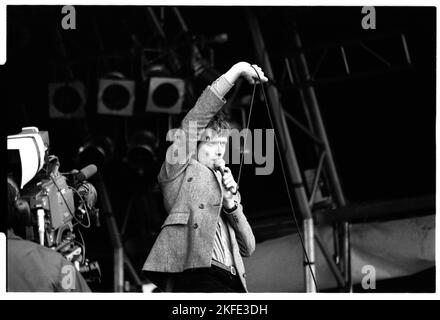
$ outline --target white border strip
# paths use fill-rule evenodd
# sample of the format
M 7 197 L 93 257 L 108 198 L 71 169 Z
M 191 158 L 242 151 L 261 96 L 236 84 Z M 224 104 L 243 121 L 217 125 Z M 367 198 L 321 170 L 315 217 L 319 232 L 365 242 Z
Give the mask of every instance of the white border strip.
M 328 300 L 338 299 L 351 300 L 439 300 L 440 284 L 440 274 L 436 271 L 436 294 L 401 294 L 363 293 L 355 294 L 333 293 L 321 293 L 317 294 L 305 293 L 271 293 L 223 294 L 202 294 L 140 293 L 93 293 L 81 294 L 67 293 L 63 294 L 31 293 L 5 293 L 6 289 L 6 242 L 4 233 L 0 233 L 0 298 L 6 300 L 22 299 L 27 300 L 46 298 L 53 300 L 79 300 L 83 299 L 98 300 L 193 300 L 231 300 L 235 299 L 256 300 Z M 91 1 L 83 0 L 70 1 L 60 0 L 30 1 L 8 0 L 0 6 L 0 64 L 6 64 L 6 5 L 13 5 L 123 5 L 134 5 L 145 6 L 146 2 L 142 0 L 127 0 L 123 3 L 114 1 L 102 0 L 95 0 Z M 428 6 L 437 7 L 438 3 L 433 1 L 394 0 L 390 1 L 295 1 L 294 6 L 419 6 Z M 195 1 L 172 1 L 166 5 L 185 5 L 204 6 L 209 5 L 232 6 L 237 5 L 236 0 L 209 1 L 203 0 Z M 273 0 L 269 3 L 265 0 L 251 1 L 243 0 L 238 5 L 260 6 L 264 5 L 277 6 L 292 6 L 291 2 Z M 437 111 L 436 116 L 436 140 L 440 142 L 440 131 L 437 124 L 440 117 Z M 436 190 L 440 190 L 440 170 L 436 169 Z M 440 32 L 440 25 L 437 21 L 437 57 L 439 56 L 438 43 Z M 438 107 L 440 102 L 438 94 L 440 84 L 437 76 L 437 89 L 436 102 Z M 164 1 L 148 1 L 148 5 L 164 5 Z M 436 254 L 440 246 L 440 241 L 436 231 Z M 440 208 L 440 198 L 436 196 L 436 208 Z M 436 218 L 436 226 L 440 225 L 440 219 L 437 213 Z M 437 160 L 438 155 L 436 151 Z
M 5 293 L 6 291 L 6 238 L 5 234 L 0 232 L 0 294 Z
M 6 22 L 6 3 L 2 3 L 4 4 L 0 4 L 0 65 L 5 65 L 7 56 L 6 47 L 7 40 L 6 35 L 6 31 L 7 33 L 6 27 L 7 23 Z

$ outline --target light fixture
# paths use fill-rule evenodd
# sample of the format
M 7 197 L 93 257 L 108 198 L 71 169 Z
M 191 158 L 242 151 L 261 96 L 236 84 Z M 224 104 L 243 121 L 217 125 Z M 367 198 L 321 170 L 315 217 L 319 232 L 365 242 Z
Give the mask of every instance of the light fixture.
M 84 167 L 88 165 L 93 164 L 97 166 L 99 170 L 105 164 L 111 160 L 113 156 L 115 147 L 113 141 L 109 137 L 100 135 L 102 136 L 95 136 L 88 139 L 79 149 L 77 155 L 77 162 L 80 167 Z
M 127 162 L 130 168 L 134 169 L 139 175 L 144 176 L 144 175 L 149 176 L 156 174 L 156 166 L 158 162 L 158 140 L 155 134 L 148 130 L 142 130 L 136 132 L 130 137 L 127 148 Z
M 147 112 L 151 112 L 173 114 L 179 114 L 182 110 L 182 104 L 184 99 L 185 87 L 184 80 L 178 78 L 160 77 L 151 77 L 149 83 L 148 95 L 146 109 Z
M 49 97 L 49 114 L 50 118 L 63 118 L 67 119 L 78 118 L 85 118 L 85 108 L 86 98 L 85 87 L 83 83 L 79 81 L 74 81 L 72 82 L 59 82 L 49 83 L 48 87 Z
M 106 77 L 99 79 L 98 103 L 97 114 L 123 116 L 132 116 L 133 114 L 135 95 L 135 82 L 127 79 L 120 73 L 114 72 L 107 75 Z

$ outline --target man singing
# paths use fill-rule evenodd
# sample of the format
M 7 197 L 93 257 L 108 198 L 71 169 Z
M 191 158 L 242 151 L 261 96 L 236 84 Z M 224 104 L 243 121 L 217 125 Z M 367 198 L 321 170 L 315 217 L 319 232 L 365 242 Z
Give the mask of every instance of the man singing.
M 259 80 L 266 83 L 267 79 L 259 66 L 240 61 L 205 89 L 195 105 L 184 118 L 181 125 L 181 134 L 168 149 L 167 157 L 162 166 L 158 178 L 164 197 L 164 204 L 168 214 L 160 233 L 147 258 L 143 268 L 147 276 L 165 291 L 180 292 L 247 292 L 244 266 L 242 258 L 250 256 L 255 251 L 255 238 L 243 211 L 240 194 L 237 190 L 237 185 L 229 168 L 225 167 L 223 157 L 226 147 L 230 126 L 224 119 L 221 109 L 226 102 L 224 97 L 240 76 L 252 83 Z

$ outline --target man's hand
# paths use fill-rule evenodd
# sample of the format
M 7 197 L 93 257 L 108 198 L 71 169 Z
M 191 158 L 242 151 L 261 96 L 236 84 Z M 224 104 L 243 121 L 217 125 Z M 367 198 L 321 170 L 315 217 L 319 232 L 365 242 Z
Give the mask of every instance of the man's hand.
M 228 209 L 232 208 L 235 204 L 234 199 L 234 194 L 230 190 L 237 190 L 238 185 L 235 181 L 230 169 L 226 167 L 223 159 L 219 159 L 215 162 L 214 166 L 222 175 L 222 184 L 221 184 L 223 196 L 223 206 Z
M 222 177 L 222 187 L 224 196 L 223 197 L 223 205 L 228 209 L 234 206 L 234 200 L 233 202 L 234 197 L 233 193 L 229 190 L 237 190 L 237 186 L 238 186 L 233 177 L 230 169 L 226 167 L 225 167 L 223 171 L 224 171 L 224 175 Z
M 251 66 L 248 62 L 240 62 L 232 66 L 224 75 L 227 80 L 231 83 L 235 83 L 236 80 L 241 76 L 245 78 L 249 83 L 253 84 L 261 79 L 262 84 L 263 83 L 268 81 L 268 78 L 264 74 L 261 68 L 255 64 Z

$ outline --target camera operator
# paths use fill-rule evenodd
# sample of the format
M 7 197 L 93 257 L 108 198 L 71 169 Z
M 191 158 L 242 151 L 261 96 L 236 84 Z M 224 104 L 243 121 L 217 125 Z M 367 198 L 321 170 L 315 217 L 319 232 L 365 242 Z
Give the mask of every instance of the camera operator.
M 18 236 L 20 230 L 30 223 L 30 211 L 28 205 L 25 201 L 20 200 L 19 189 L 17 185 L 12 179 L 8 178 L 8 221 L 7 244 L 7 290 L 10 292 L 90 292 L 91 290 L 78 270 L 65 258 L 60 253 L 31 241 L 25 240 Z

